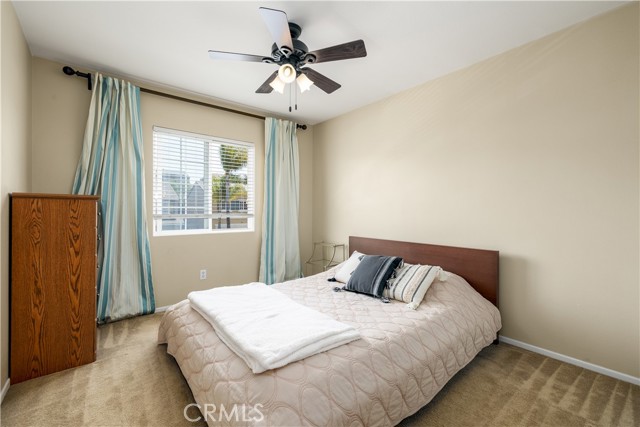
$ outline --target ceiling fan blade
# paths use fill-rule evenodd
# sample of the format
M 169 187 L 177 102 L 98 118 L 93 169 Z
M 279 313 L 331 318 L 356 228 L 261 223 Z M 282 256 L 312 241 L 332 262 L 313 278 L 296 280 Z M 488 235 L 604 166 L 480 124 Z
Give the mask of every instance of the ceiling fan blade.
M 334 61 L 348 59 L 364 57 L 367 55 L 366 49 L 363 40 L 357 40 L 350 42 L 322 49 L 310 52 L 305 59 L 305 62 L 312 63 L 317 63 Z M 309 54 L 315 56 L 315 60 L 308 59 Z
M 287 52 L 287 55 L 293 52 L 293 44 L 289 27 L 288 19 L 286 13 L 282 11 L 263 7 L 259 7 L 259 11 L 272 37 L 276 44 L 281 50 L 285 47 Z
M 341 85 L 325 76 L 309 68 L 304 68 L 299 70 L 304 74 L 319 88 L 328 94 L 330 94 L 341 87 Z
M 271 93 L 273 90 L 269 83 L 270 83 L 274 80 L 278 73 L 278 71 L 275 71 L 256 91 L 256 93 Z
M 250 62 L 262 62 L 265 57 L 261 56 L 246 54 L 235 53 L 219 51 L 209 50 L 209 55 L 210 59 L 217 60 L 234 60 Z

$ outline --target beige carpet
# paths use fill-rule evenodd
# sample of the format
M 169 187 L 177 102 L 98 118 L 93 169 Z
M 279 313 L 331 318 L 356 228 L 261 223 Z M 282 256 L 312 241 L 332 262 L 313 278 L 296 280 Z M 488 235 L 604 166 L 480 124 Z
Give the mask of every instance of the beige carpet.
M 98 328 L 98 359 L 95 363 L 11 386 L 2 404 L 0 417 L 2 426 L 199 426 L 203 424 L 188 422 L 183 415 L 184 407 L 194 399 L 173 358 L 166 354 L 166 346 L 156 346 L 156 336 L 160 315 L 151 315 L 114 323 Z M 403 421 L 403 426 L 640 426 L 640 387 L 604 376 L 505 344 L 487 347 L 472 363 L 454 377 L 430 404 L 413 416 Z M 189 410 L 188 415 L 193 418 L 194 412 Z

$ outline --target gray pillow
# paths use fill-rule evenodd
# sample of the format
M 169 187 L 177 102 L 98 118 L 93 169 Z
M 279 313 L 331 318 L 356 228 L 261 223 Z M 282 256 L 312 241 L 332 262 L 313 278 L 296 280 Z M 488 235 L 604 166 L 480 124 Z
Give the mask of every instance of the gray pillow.
M 343 290 L 351 291 L 361 293 L 377 297 L 381 297 L 389 279 L 393 277 L 396 269 L 402 265 L 403 260 L 399 257 L 372 255 L 365 255 L 362 259 L 357 267 L 352 274 Z

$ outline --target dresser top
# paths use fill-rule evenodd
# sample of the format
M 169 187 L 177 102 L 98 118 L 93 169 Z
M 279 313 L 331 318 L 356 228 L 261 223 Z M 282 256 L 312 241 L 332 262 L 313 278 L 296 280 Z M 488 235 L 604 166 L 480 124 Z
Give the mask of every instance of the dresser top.
M 61 199 L 76 199 L 99 200 L 101 196 L 93 195 L 85 195 L 63 194 L 59 194 L 37 193 L 18 193 L 14 192 L 9 194 L 13 198 L 38 198 Z

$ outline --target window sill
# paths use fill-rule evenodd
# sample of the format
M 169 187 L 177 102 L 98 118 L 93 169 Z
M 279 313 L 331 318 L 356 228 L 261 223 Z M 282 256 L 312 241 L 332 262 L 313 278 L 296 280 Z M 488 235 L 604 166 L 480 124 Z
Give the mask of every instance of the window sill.
M 216 230 L 194 230 L 176 231 L 154 232 L 152 237 L 171 237 L 182 236 L 205 235 L 230 234 L 243 233 L 251 233 L 255 232 L 255 229 L 218 229 Z

